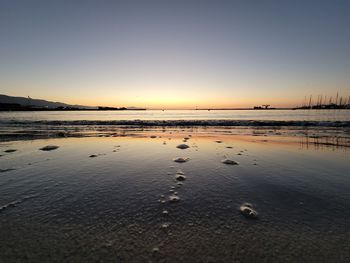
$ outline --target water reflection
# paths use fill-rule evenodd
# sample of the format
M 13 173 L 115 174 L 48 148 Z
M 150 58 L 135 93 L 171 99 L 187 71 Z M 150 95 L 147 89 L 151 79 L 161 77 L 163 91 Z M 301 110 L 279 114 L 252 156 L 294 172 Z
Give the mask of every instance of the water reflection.
M 350 141 L 349 137 L 333 136 L 314 136 L 316 135 L 311 136 L 305 135 L 307 136 L 300 137 L 300 147 L 303 149 L 308 149 L 312 148 L 314 150 L 322 150 L 326 149 L 339 150 L 349 151 L 350 149 Z
M 0 129 L 0 141 L 6 141 L 29 140 L 51 138 L 91 137 L 148 137 L 152 134 L 166 138 L 169 137 L 187 137 L 188 135 L 201 136 L 231 136 L 236 139 L 240 138 L 243 140 L 262 141 L 264 142 L 273 140 L 288 143 L 298 141 L 302 149 L 308 149 L 312 146 L 315 150 L 319 150 L 327 148 L 347 150 L 350 149 L 350 131 L 346 128 L 325 128 L 319 127 L 315 128 L 289 127 L 251 127 L 203 127 L 199 126 L 187 127 L 156 127 L 112 126 L 70 126 L 64 127 L 58 126 L 52 127 L 41 126 L 23 129 L 16 127 L 11 129 L 5 128 Z

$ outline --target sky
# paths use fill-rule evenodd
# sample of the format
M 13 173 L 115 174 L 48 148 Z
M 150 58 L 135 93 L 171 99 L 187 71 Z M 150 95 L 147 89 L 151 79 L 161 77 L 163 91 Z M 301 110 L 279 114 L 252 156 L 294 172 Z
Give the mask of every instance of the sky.
M 335 96 L 337 92 L 346 97 L 350 95 L 350 1 L 332 0 L 327 1 L 297 0 L 256 1 L 250 0 L 238 1 L 208 0 L 161 0 L 157 1 L 77 0 L 41 0 L 0 0 L 0 94 L 37 98 L 91 106 L 135 106 L 159 109 L 222 108 L 251 107 L 256 105 L 269 104 L 276 107 L 292 107 L 302 103 L 305 96 Z

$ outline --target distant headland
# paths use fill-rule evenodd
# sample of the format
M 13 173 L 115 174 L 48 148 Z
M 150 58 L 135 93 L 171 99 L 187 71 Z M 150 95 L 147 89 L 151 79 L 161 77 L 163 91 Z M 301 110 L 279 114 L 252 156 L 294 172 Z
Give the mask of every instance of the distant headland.
M 146 110 L 145 108 L 133 107 L 117 107 L 95 106 L 72 105 L 60 102 L 54 102 L 41 99 L 33 99 L 29 97 L 17 97 L 5 95 L 0 95 L 0 111 L 92 111 L 101 110 L 105 111 L 124 110 Z

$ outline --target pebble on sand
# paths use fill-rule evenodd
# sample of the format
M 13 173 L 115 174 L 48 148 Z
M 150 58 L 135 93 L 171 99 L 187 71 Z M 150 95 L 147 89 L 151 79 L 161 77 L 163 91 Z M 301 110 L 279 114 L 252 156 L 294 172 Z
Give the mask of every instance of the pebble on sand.
M 175 162 L 180 163 L 182 163 L 186 162 L 190 159 L 186 157 L 184 157 L 186 158 L 182 157 L 178 157 L 172 160 Z
M 169 227 L 170 225 L 170 223 L 164 223 L 161 225 L 161 229 L 162 227 L 164 229 Z
M 53 145 L 47 145 L 47 146 L 40 148 L 40 150 L 45 151 L 49 151 L 54 150 L 59 148 L 59 146 Z
M 99 155 L 93 154 L 88 157 L 93 158 L 94 158 L 98 156 Z
M 9 149 L 7 150 L 3 151 L 6 153 L 12 153 L 18 151 L 15 149 Z
M 224 158 L 221 162 L 225 164 L 234 165 L 238 165 L 238 162 L 234 161 L 230 159 L 226 159 L 228 158 L 225 159 Z
M 153 135 L 151 136 L 149 137 L 151 138 L 157 138 L 157 136 Z
M 222 143 L 222 141 L 221 140 L 217 140 L 214 142 L 218 143 Z
M 245 217 L 255 219 L 257 218 L 258 214 L 253 208 L 253 205 L 249 203 L 243 203 L 240 207 L 240 211 Z
M 152 249 L 152 253 L 158 253 L 159 252 L 159 248 L 157 247 L 155 247 Z
M 175 177 L 175 179 L 179 181 L 183 181 L 186 180 L 186 176 L 181 174 L 176 174 Z
M 169 201 L 172 202 L 178 202 L 180 199 L 180 197 L 176 195 L 170 195 L 169 197 Z
M 186 149 L 190 147 L 186 144 L 181 144 L 176 147 L 180 149 Z

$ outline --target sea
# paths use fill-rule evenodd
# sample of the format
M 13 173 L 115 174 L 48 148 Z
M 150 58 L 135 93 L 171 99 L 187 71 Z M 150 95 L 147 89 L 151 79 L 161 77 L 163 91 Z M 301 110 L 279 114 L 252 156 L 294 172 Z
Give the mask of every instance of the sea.
M 163 110 L 155 110 L 133 111 L 126 111 L 44 111 L 0 112 L 0 122 L 12 122 L 21 121 L 25 122 L 48 121 L 104 121 L 127 120 L 230 120 L 273 121 L 350 121 L 350 110 Z

